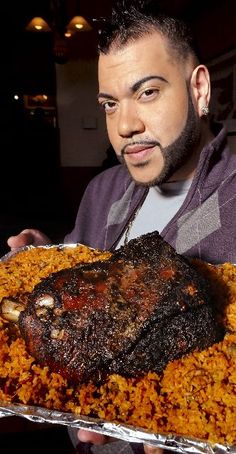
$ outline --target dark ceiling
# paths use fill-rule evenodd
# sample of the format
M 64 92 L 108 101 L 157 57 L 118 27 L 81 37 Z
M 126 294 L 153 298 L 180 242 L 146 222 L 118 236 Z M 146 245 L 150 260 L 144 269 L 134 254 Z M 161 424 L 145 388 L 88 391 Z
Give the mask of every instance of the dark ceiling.
M 235 0 L 155 0 L 160 8 L 171 14 L 178 15 L 188 20 L 196 32 L 203 59 L 208 60 L 235 47 L 236 47 L 235 19 L 236 15 L 236 4 Z M 26 24 L 30 21 L 33 16 L 42 16 L 51 24 L 56 22 L 56 26 L 59 28 L 67 23 L 72 16 L 81 14 L 96 28 L 95 24 L 92 20 L 109 14 L 114 0 L 9 0 L 4 0 L 5 30 L 9 38 L 9 32 L 18 36 L 24 32 Z M 86 56 L 94 52 L 94 47 L 93 43 L 96 32 L 78 33 L 75 46 L 79 53 L 83 54 L 86 49 Z M 33 34 L 28 34 L 27 39 L 30 40 Z M 72 39 L 72 48 L 74 43 Z
M 5 86 L 17 87 L 24 91 L 30 92 L 43 82 L 48 92 L 52 91 L 51 83 L 55 85 L 52 79 L 48 74 L 53 71 L 54 62 L 64 63 L 72 59 L 83 58 L 87 59 L 95 57 L 97 53 L 97 34 L 99 23 L 93 21 L 109 14 L 114 0 L 4 0 L 2 12 L 5 19 L 0 30 L 0 38 L 3 45 L 1 51 L 3 60 L 6 64 L 2 77 L 6 80 Z M 235 18 L 236 14 L 236 0 L 155 0 L 162 10 L 187 19 L 195 33 L 197 43 L 203 64 L 211 60 L 236 48 Z M 77 33 L 73 38 L 65 40 L 62 34 L 55 32 L 62 29 L 74 15 L 83 15 L 93 27 L 93 31 Z M 42 34 L 26 32 L 25 27 L 34 16 L 42 16 L 54 29 L 54 33 L 46 33 Z
M 34 16 L 44 16 L 48 21 L 52 20 L 56 10 L 69 19 L 70 15 L 80 14 L 84 15 L 89 19 L 105 16 L 110 12 L 114 0 L 20 0 L 12 0 L 8 2 L 5 0 L 5 5 L 3 8 L 13 23 L 19 28 L 24 25 Z M 220 6 L 224 6 L 224 9 L 230 8 L 230 4 L 234 5 L 236 1 L 223 0 L 166 0 L 156 0 L 156 2 L 160 7 L 162 9 L 171 14 L 181 15 L 193 21 L 204 12 L 213 11 Z M 132 5 L 132 0 L 129 1 Z

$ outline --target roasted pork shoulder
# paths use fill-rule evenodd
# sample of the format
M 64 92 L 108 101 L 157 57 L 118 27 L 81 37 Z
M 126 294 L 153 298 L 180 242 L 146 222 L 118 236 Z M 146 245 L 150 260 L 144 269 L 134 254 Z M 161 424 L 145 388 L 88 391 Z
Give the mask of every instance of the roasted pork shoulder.
M 177 254 L 173 248 L 161 238 L 157 231 L 132 240 L 125 246 L 114 252 L 110 259 L 89 264 L 82 264 L 53 274 L 38 284 L 30 295 L 25 309 L 20 313 L 19 320 L 20 330 L 29 351 L 38 361 L 49 366 L 52 371 L 57 371 L 70 380 L 77 383 L 103 379 L 107 374 L 116 373 L 126 376 L 139 376 L 151 371 L 161 372 L 168 362 L 196 349 L 204 349 L 222 338 L 222 330 L 214 318 L 208 285 L 186 258 Z

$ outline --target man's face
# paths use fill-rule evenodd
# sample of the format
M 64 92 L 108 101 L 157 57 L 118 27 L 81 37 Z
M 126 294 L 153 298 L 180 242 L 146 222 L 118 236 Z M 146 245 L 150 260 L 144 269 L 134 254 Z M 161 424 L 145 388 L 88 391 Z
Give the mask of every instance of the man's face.
M 99 58 L 99 94 L 98 99 L 106 113 L 107 128 L 110 141 L 118 157 L 123 160 L 134 180 L 141 184 L 150 185 L 167 181 L 195 150 L 200 135 L 199 120 L 194 108 L 190 95 L 187 82 L 190 78 L 192 69 L 175 60 L 168 52 L 164 41 L 160 34 L 155 33 L 145 36 L 119 49 L 114 48 L 106 55 L 101 54 Z M 181 172 L 177 176 L 181 178 Z

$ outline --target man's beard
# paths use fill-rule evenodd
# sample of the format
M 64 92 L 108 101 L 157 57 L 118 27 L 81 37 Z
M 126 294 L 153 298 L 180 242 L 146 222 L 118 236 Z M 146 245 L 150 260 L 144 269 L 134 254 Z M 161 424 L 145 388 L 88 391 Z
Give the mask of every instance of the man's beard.
M 138 181 L 133 178 L 132 174 L 128 168 L 124 159 L 124 156 L 119 157 L 120 161 L 125 164 L 131 176 L 138 184 L 150 187 L 152 186 L 159 185 L 169 180 L 176 171 L 186 164 L 194 152 L 197 145 L 200 139 L 200 123 L 196 113 L 194 107 L 190 94 L 189 93 L 188 114 L 185 126 L 177 139 L 171 144 L 163 148 L 159 142 L 158 145 L 163 156 L 164 166 L 159 175 L 151 181 L 144 183 Z M 137 165 L 137 167 L 144 167 L 149 164 L 143 163 Z

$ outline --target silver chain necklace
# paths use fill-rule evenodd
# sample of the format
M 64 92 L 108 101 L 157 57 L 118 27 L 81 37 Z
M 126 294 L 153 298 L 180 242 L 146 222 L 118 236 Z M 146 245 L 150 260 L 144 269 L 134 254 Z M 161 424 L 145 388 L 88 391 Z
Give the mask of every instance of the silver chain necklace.
M 130 232 L 133 226 L 133 224 L 142 206 L 142 204 L 140 204 L 137 208 L 133 215 L 128 223 L 125 233 L 124 240 L 124 245 L 125 245 L 129 242 L 130 238 L 129 239 Z

